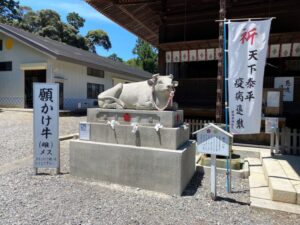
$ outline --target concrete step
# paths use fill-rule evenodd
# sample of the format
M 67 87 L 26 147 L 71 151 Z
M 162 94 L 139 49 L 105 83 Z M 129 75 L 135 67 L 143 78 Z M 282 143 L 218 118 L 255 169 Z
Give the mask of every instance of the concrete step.
M 245 162 L 246 160 L 249 164 L 249 166 L 261 166 L 262 164 L 260 159 L 259 158 L 247 157 L 246 159 L 245 157 Z
M 265 199 L 260 198 L 250 197 L 251 207 L 257 208 L 261 208 L 265 209 L 276 210 L 291 213 L 300 214 L 300 205 L 286 203 L 273 201 Z M 296 225 L 296 220 L 295 223 Z
M 278 159 L 278 161 L 283 169 L 286 175 L 290 181 L 296 191 L 297 197 L 297 204 L 299 204 L 300 206 L 300 184 L 299 169 L 299 158 L 292 156 L 283 156 L 282 158 Z M 298 170 L 298 173 L 297 172 Z
M 269 186 L 269 190 L 271 195 L 271 199 L 274 201 L 284 202 L 289 203 L 296 204 L 297 202 L 297 193 L 294 187 L 278 160 L 271 158 L 263 158 L 263 168 L 265 173 L 265 177 L 267 182 Z
M 264 174 L 260 173 L 255 173 L 251 171 L 253 170 L 250 170 L 250 174 L 251 174 L 249 177 L 249 184 L 250 188 L 267 187 L 268 187 L 267 181 L 266 180 L 264 176 Z
M 271 200 L 271 196 L 270 194 L 268 185 L 264 175 L 262 166 L 251 166 L 250 169 L 249 183 L 250 191 L 250 197 L 258 198 L 263 199 Z

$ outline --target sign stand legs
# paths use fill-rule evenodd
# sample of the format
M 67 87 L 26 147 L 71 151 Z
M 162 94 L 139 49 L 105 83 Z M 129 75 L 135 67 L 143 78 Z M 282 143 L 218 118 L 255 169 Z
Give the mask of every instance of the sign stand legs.
M 279 153 L 280 149 L 279 151 L 279 130 L 278 128 L 274 128 L 273 127 L 272 132 L 270 135 L 270 146 L 271 154 L 273 157 L 275 153 L 276 154 Z
M 279 153 L 280 149 L 279 151 L 279 130 L 280 129 L 276 128 L 275 139 L 275 153 Z
M 272 128 L 272 131 L 270 135 L 270 144 L 271 156 L 275 156 L 274 155 L 275 150 L 276 152 L 275 147 L 276 149 L 275 144 L 275 139 L 274 141 L 276 135 L 275 134 L 275 128 Z
M 216 155 L 212 154 L 211 157 L 211 196 L 212 200 L 216 200 L 217 195 L 216 184 Z

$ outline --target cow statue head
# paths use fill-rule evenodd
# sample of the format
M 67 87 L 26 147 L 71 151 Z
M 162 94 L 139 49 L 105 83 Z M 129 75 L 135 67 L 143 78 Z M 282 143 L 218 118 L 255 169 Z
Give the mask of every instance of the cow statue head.
M 178 81 L 173 81 L 173 76 L 172 74 L 164 76 L 160 76 L 159 74 L 154 74 L 151 79 L 148 80 L 148 84 L 153 87 L 154 91 L 157 93 L 165 94 L 169 94 L 172 91 L 174 91 L 175 87 L 179 86 L 178 85 Z

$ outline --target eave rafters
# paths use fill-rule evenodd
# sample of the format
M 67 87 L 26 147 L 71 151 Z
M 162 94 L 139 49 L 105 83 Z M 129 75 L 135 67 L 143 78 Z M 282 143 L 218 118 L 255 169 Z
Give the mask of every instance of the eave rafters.
M 186 40 L 193 40 L 217 38 L 217 31 L 218 27 L 215 21 L 218 17 L 219 7 L 219 0 L 126 0 L 85 0 L 100 12 L 126 29 L 132 32 L 147 41 L 156 46 L 165 42 L 180 41 L 184 27 L 188 33 Z M 300 26 L 293 22 L 300 20 L 300 0 L 288 0 L 284 1 L 276 0 L 272 0 L 272 5 L 264 0 L 249 0 L 245 1 L 237 0 L 227 0 L 227 18 L 265 17 L 272 16 L 278 17 L 273 23 L 272 32 L 292 32 L 300 30 Z M 197 33 L 196 39 L 194 29 L 202 29 L 206 30 L 204 34 Z

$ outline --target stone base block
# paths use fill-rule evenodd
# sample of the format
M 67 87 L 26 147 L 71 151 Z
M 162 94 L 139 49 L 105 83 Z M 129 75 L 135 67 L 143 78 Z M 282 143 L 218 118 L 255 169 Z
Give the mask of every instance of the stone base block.
M 78 140 L 72 140 L 70 143 L 70 174 L 74 176 L 97 179 L 118 184 L 131 186 L 164 193 L 172 195 L 181 195 L 184 189 L 192 177 L 195 171 L 195 141 L 188 141 L 186 145 L 178 150 L 167 150 L 163 149 L 111 144 L 95 142 L 90 142 Z
M 107 121 L 115 120 L 122 124 L 131 124 L 133 121 L 141 125 L 148 125 L 153 126 L 157 123 L 161 124 L 165 127 L 176 127 L 183 124 L 183 110 L 171 111 L 167 111 L 145 110 L 137 110 L 115 109 L 88 108 L 87 113 L 87 122 L 107 123 Z
M 115 126 L 115 129 L 112 129 L 110 125 L 103 124 L 99 123 L 90 123 L 91 130 L 90 131 L 90 141 L 119 144 L 132 145 L 137 146 L 158 148 L 171 149 L 177 149 L 188 141 L 189 137 L 189 126 L 184 127 L 170 128 L 162 128 L 157 132 L 154 127 L 144 126 L 139 126 L 135 134 L 132 131 L 133 127 L 129 125 L 119 125 Z

